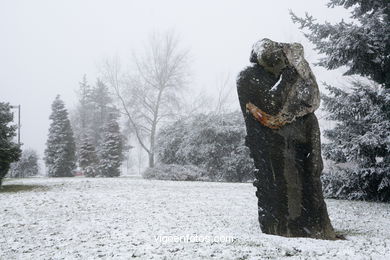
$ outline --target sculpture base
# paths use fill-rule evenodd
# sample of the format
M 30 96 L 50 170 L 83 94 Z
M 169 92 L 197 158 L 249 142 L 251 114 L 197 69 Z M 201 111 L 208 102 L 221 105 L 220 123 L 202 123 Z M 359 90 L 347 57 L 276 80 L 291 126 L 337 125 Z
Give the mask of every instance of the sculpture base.
M 247 134 L 246 143 L 250 150 L 256 166 L 256 180 L 254 184 L 257 188 L 256 195 L 258 199 L 259 220 L 261 229 L 264 233 L 289 237 L 308 237 L 322 239 L 337 239 L 329 219 L 325 202 L 323 197 L 320 177 L 323 168 L 320 143 L 320 132 L 316 116 L 312 113 L 305 116 L 298 118 L 293 122 L 285 125 L 279 129 L 271 129 L 262 125 L 251 116 L 246 116 Z

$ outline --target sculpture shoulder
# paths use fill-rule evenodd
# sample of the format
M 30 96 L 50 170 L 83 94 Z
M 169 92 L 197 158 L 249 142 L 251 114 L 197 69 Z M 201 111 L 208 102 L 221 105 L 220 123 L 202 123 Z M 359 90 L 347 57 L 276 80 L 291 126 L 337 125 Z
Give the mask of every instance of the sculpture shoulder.
M 251 65 L 253 66 L 249 66 L 244 69 L 238 74 L 236 82 L 237 82 L 237 88 L 247 85 L 247 84 L 253 77 L 255 75 L 258 73 L 259 67 L 258 65 Z

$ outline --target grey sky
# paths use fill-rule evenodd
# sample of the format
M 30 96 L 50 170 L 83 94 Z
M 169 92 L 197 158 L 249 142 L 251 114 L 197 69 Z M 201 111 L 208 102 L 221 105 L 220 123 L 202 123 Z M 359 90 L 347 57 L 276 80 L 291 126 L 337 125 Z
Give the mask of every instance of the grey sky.
M 316 61 L 316 55 L 297 28 L 290 20 L 287 9 L 291 9 L 301 16 L 307 11 L 321 20 L 337 21 L 345 17 L 345 9 L 327 9 L 324 4 L 328 1 L 280 0 L 269 1 L 261 0 L 206 0 L 122 1 L 114 0 L 101 1 L 93 0 L 35 1 L 0 0 L 0 100 L 22 105 L 22 142 L 28 147 L 36 149 L 43 155 L 49 122 L 50 106 L 56 94 L 60 94 L 70 109 L 76 102 L 75 91 L 84 72 L 93 83 L 98 75 L 98 64 L 105 57 L 117 55 L 124 60 L 129 59 L 132 50 L 141 48 L 151 31 L 160 31 L 174 29 L 181 37 L 183 46 L 190 49 L 192 60 L 193 81 L 189 87 L 196 89 L 206 89 L 212 94 L 218 75 L 229 73 L 233 75 L 232 84 L 237 73 L 247 64 L 251 46 L 256 40 L 265 37 L 278 41 L 299 41 L 305 46 L 307 59 L 311 62 Z M 326 71 L 320 68 L 313 68 L 319 82 L 324 80 L 333 82 L 339 73 Z

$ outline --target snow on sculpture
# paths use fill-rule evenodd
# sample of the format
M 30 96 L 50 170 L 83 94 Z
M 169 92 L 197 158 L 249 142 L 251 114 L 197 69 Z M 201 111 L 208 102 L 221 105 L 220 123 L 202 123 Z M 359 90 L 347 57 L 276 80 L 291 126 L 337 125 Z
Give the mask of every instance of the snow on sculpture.
M 264 233 L 293 237 L 309 237 L 325 239 L 335 239 L 336 235 L 330 222 L 322 193 L 320 177 L 323 167 L 321 155 L 320 132 L 317 119 L 314 112 L 320 106 L 319 90 L 314 76 L 308 64 L 303 55 L 303 47 L 298 43 L 278 43 L 265 38 L 254 44 L 250 58 L 252 65 L 241 72 L 237 81 L 237 87 L 240 104 L 245 120 L 247 129 L 246 144 L 251 149 L 251 156 L 254 160 L 256 168 L 256 179 L 254 184 L 257 188 L 258 208 L 260 227 Z

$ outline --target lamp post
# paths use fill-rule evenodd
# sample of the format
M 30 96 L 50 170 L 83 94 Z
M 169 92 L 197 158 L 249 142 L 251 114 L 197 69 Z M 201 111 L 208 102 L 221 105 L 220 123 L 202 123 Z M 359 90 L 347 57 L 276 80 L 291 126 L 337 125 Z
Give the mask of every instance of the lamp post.
M 16 105 L 18 106 L 11 106 L 11 108 L 18 109 L 18 143 L 20 146 L 20 133 L 21 123 L 20 125 L 21 119 L 21 105 Z

